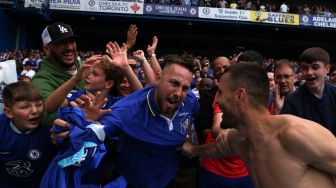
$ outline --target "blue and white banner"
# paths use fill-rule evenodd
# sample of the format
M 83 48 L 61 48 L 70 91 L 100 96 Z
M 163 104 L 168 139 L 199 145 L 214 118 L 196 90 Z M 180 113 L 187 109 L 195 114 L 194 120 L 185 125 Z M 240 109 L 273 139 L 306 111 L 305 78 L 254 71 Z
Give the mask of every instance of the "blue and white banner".
M 82 11 L 95 12 L 113 13 L 134 14 L 143 14 L 143 3 L 133 2 L 118 1 L 100 0 L 49 0 L 49 9 L 62 10 Z M 25 0 L 25 7 L 31 7 L 36 8 L 47 7 L 45 0 Z
M 81 10 L 81 1 L 79 0 L 49 0 L 49 9 L 62 10 Z M 46 0 L 25 0 L 25 7 L 41 8 L 42 6 L 46 7 Z M 83 0 L 82 3 L 84 2 Z
M 190 17 L 197 17 L 198 15 L 198 7 L 190 6 L 179 6 L 160 4 L 153 4 L 145 3 L 144 8 L 144 14 L 155 15 L 173 16 Z
M 303 26 L 321 27 L 328 28 L 336 28 L 336 17 L 332 17 L 316 16 L 304 15 L 300 15 L 300 25 Z
M 133 2 L 118 1 L 98 0 L 86 0 L 86 2 L 84 5 L 84 11 L 100 12 L 113 13 L 133 14 L 143 14 L 143 3 Z
M 246 10 L 229 9 L 223 8 L 215 8 L 203 7 L 199 7 L 198 9 L 200 18 L 217 19 L 225 20 L 244 21 L 250 21 L 251 17 L 251 15 L 250 11 Z

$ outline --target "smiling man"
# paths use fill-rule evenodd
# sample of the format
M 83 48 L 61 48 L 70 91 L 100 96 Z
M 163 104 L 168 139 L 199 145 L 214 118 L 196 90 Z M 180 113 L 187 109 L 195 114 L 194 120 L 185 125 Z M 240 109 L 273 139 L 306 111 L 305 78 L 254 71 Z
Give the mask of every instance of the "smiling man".
M 297 76 L 295 73 L 295 67 L 293 63 L 286 59 L 282 59 L 277 62 L 274 68 L 274 78 L 276 85 L 274 91 L 273 90 L 274 95 L 270 110 L 273 114 L 279 114 L 283 106 L 284 102 L 286 96 L 294 92 L 296 88 L 295 85 L 296 80 L 297 82 Z
M 329 64 L 330 58 L 328 53 L 324 49 L 317 47 L 309 48 L 302 53 L 299 59 L 300 66 L 303 79 L 306 80 L 305 84 L 294 92 L 294 93 L 286 97 L 283 108 L 280 113 L 283 114 L 290 114 L 314 121 L 322 125 L 329 130 L 336 136 L 336 119 L 335 115 L 336 111 L 336 88 L 330 84 L 325 82 L 325 77 L 329 71 Z
M 32 84 L 36 86 L 40 91 L 42 95 L 44 102 L 51 93 L 76 74 L 80 66 L 80 62 L 76 58 L 77 44 L 76 46 L 75 36 L 70 26 L 64 23 L 56 22 L 46 27 L 43 31 L 41 36 L 42 38 L 44 51 L 49 55 L 42 62 L 41 68 L 32 80 Z M 42 124 L 51 128 L 52 122 L 55 118 L 55 114 L 53 113 L 44 112 L 42 118 Z M 83 88 L 83 82 L 79 82 L 74 89 L 78 90 Z

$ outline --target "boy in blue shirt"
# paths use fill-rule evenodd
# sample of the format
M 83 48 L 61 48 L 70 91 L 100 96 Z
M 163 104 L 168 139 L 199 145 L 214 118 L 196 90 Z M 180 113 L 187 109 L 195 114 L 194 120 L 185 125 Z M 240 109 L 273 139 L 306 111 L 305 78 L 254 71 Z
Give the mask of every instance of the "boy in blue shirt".
M 18 82 L 10 84 L 4 88 L 3 92 L 4 108 L 4 113 L 0 115 L 0 183 L 1 187 L 30 187 L 34 188 L 39 187 L 40 181 L 54 154 L 54 149 L 51 142 L 49 130 L 46 128 L 40 125 L 40 117 L 43 110 L 43 106 L 42 97 L 39 91 L 32 85 L 22 82 Z
M 63 106 L 67 106 L 72 101 L 74 101 L 82 95 L 85 95 L 89 93 L 94 94 L 100 92 L 102 98 L 107 98 L 107 101 L 103 108 L 106 109 L 110 108 L 115 102 L 119 100 L 123 97 L 117 89 L 122 82 L 125 77 L 129 80 L 133 91 L 143 88 L 140 82 L 133 73 L 132 70 L 122 71 L 116 66 L 111 64 L 105 59 L 98 56 L 92 56 L 84 62 L 81 66 L 80 70 L 71 78 L 52 93 L 45 102 L 45 110 L 49 112 L 55 112 L 59 107 Z M 70 90 L 81 80 L 85 80 L 84 90 Z

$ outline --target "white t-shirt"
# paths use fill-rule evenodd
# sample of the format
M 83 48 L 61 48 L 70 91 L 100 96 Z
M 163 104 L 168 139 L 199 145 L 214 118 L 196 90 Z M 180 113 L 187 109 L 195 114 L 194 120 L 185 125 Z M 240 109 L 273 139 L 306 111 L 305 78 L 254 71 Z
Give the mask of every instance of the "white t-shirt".
M 21 77 L 22 75 L 27 76 L 31 78 L 33 78 L 34 74 L 35 76 L 35 71 L 33 70 L 28 70 L 30 71 L 24 70 L 21 72 Z
M 197 88 L 193 88 L 191 91 L 194 93 L 198 101 L 200 99 L 199 90 Z
M 288 6 L 286 4 L 282 4 L 280 7 L 280 12 L 285 13 L 287 13 L 289 10 Z
M 266 7 L 264 5 L 260 5 L 260 11 L 266 11 Z
M 230 8 L 233 9 L 237 9 L 237 7 L 238 5 L 234 2 L 230 4 Z
M 228 3 L 224 0 L 220 1 L 219 0 L 219 4 L 220 8 L 226 8 L 227 4 Z

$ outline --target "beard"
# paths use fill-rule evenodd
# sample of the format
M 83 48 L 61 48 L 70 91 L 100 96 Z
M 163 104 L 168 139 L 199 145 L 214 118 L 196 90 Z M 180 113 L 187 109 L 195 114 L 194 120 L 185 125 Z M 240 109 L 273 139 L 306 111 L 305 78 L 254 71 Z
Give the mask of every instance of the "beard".
M 179 104 L 180 104 L 178 100 L 176 99 L 166 98 L 168 99 L 164 102 L 166 103 L 161 103 L 165 105 L 161 105 L 161 109 L 163 113 L 170 114 L 174 114 L 177 110 Z M 173 108 L 171 107 L 172 105 L 173 107 Z M 169 105 L 170 107 L 167 106 Z
M 55 61 L 56 62 L 63 67 L 68 68 L 69 68 L 75 65 L 75 58 L 74 61 L 72 63 L 68 63 L 64 62 L 62 56 L 52 51 L 50 51 L 50 55 Z M 65 53 L 67 52 L 63 52 L 61 53 Z M 75 51 L 72 52 L 75 53 Z
M 223 113 L 222 117 L 222 121 L 220 125 L 220 126 L 222 129 L 231 128 L 236 128 L 239 126 L 237 126 L 240 122 L 240 116 L 236 113 L 235 113 L 231 110 L 224 106 L 226 105 L 221 104 L 220 107 Z
M 175 96 L 163 96 L 158 93 L 161 93 L 160 90 L 162 86 L 160 86 L 158 85 L 155 91 L 156 92 L 155 94 L 156 100 L 156 104 L 158 107 L 161 114 L 169 116 L 174 114 L 176 111 L 178 107 L 181 102 L 179 97 Z

